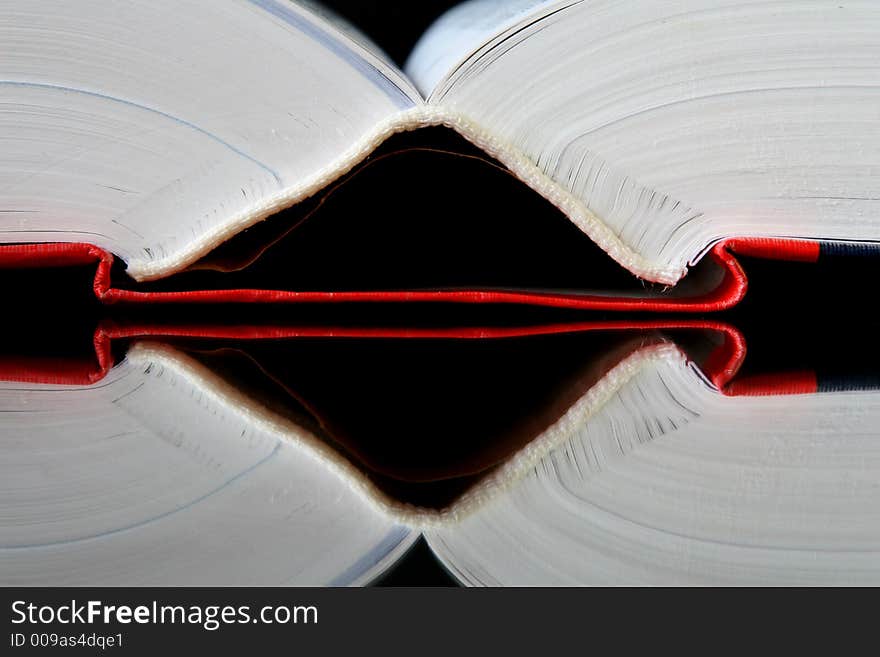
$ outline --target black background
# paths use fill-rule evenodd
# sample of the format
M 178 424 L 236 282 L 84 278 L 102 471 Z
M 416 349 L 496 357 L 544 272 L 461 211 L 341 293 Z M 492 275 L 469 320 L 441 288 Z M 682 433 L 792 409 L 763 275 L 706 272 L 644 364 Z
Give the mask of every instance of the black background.
M 330 8 L 361 30 L 386 52 L 399 66 L 403 66 L 406 58 L 421 35 L 444 11 L 460 3 L 453 0 L 419 0 L 414 2 L 373 0 L 359 1 L 335 0 L 322 0 L 321 4 Z

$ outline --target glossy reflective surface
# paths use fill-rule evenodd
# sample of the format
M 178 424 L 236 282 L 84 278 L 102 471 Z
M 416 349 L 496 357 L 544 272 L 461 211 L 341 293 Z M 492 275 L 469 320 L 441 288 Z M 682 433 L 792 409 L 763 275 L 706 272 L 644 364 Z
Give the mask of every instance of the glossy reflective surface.
M 742 359 L 748 340 L 736 327 L 718 322 L 663 320 L 419 328 L 309 325 L 159 324 L 101 322 L 89 339 L 8 354 L 0 366 L 0 581 L 8 584 L 358 584 L 374 581 L 396 564 L 421 535 L 453 577 L 466 584 L 859 584 L 880 581 L 880 392 L 876 391 L 876 352 L 865 346 L 848 374 L 839 359 L 813 358 L 815 368 L 798 367 L 765 335 L 754 343 L 764 363 Z

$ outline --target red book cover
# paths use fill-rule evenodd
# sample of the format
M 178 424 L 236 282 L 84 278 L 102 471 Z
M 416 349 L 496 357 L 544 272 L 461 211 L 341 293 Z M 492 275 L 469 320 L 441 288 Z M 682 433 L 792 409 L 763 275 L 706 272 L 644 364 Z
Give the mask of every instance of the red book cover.
M 270 325 L 220 325 L 121 323 L 105 321 L 95 330 L 93 338 L 94 358 L 0 357 L 0 381 L 86 386 L 100 382 L 114 365 L 113 342 L 142 339 L 159 340 L 197 340 L 244 347 L 249 343 L 304 339 L 408 341 L 413 340 L 488 342 L 514 338 L 600 333 L 621 337 L 656 332 L 700 333 L 710 338 L 714 347 L 694 360 L 706 378 L 718 391 L 727 396 L 759 396 L 815 393 L 820 389 L 817 375 L 811 371 L 761 373 L 739 376 L 747 351 L 746 338 L 735 326 L 721 322 L 697 320 L 648 321 L 592 321 L 520 326 L 473 326 L 444 328 Z
M 819 258 L 821 247 L 820 242 L 771 239 L 743 238 L 721 241 L 711 251 L 701 280 L 686 291 L 687 286 L 680 285 L 666 292 L 646 294 L 584 293 L 497 289 L 441 289 L 415 290 L 397 289 L 362 291 L 302 291 L 279 288 L 182 289 L 174 291 L 140 291 L 136 287 L 116 287 L 112 278 L 114 256 L 98 247 L 83 243 L 16 244 L 0 246 L 0 268 L 10 269 L 49 268 L 94 264 L 96 269 L 93 287 L 95 296 L 104 304 L 184 304 L 249 303 L 290 304 L 296 303 L 395 302 L 441 302 L 467 304 L 512 304 L 601 311 L 682 312 L 702 313 L 722 310 L 736 305 L 744 296 L 748 287 L 747 278 L 735 255 L 812 262 Z

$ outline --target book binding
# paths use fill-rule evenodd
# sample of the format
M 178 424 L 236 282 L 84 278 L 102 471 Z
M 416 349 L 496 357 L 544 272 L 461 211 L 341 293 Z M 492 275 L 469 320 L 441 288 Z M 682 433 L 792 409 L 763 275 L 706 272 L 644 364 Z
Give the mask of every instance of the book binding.
M 699 313 L 720 311 L 734 306 L 745 296 L 749 282 L 735 255 L 797 261 L 817 261 L 822 243 L 814 241 L 751 237 L 724 240 L 714 245 L 708 256 L 722 271 L 721 282 L 711 290 L 693 296 L 641 297 L 589 294 L 481 289 L 387 290 L 379 291 L 303 291 L 272 289 L 234 289 L 149 292 L 114 287 L 110 276 L 115 256 L 102 249 L 86 243 L 61 243 L 0 245 L 0 268 L 9 269 L 45 268 L 97 264 L 93 287 L 95 296 L 104 304 L 202 304 L 243 303 L 287 304 L 300 303 L 355 303 L 364 302 L 397 303 L 401 302 L 479 304 L 512 304 L 598 311 L 673 312 Z

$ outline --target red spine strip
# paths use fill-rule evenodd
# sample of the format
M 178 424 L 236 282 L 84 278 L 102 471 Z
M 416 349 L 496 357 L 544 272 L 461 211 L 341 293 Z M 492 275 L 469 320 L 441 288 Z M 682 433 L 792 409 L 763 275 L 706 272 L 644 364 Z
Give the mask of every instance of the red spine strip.
M 306 292 L 254 289 L 202 290 L 171 292 L 143 292 L 114 288 L 111 281 L 112 255 L 97 247 L 86 244 L 33 244 L 0 246 L 0 268 L 27 268 L 69 266 L 98 262 L 93 288 L 97 298 L 106 303 L 162 303 L 166 304 L 271 303 L 432 302 L 470 304 L 518 304 L 587 310 L 645 312 L 715 312 L 732 307 L 742 299 L 748 289 L 746 275 L 731 251 L 745 255 L 814 262 L 819 256 L 819 242 L 758 238 L 738 238 L 719 243 L 710 251 L 710 256 L 725 272 L 719 287 L 702 295 L 684 298 L 636 298 L 607 296 L 483 290 L 463 290 L 340 292 Z
M 73 266 L 90 264 L 109 256 L 106 252 L 99 248 L 89 244 L 79 243 L 48 243 L 44 244 L 17 244 L 0 246 L 0 269 L 29 269 Z
M 786 373 L 774 373 L 744 377 L 733 381 L 723 389 L 724 394 L 731 396 L 767 396 L 810 394 L 818 392 L 818 382 L 815 372 L 809 371 Z
M 96 295 L 105 303 L 154 303 L 177 304 L 256 303 L 402 303 L 513 304 L 587 310 L 633 312 L 713 312 L 731 307 L 741 300 L 747 289 L 747 279 L 740 265 L 722 243 L 711 251 L 711 256 L 725 272 L 721 285 L 704 295 L 685 298 L 637 298 L 594 295 L 565 295 L 535 292 L 516 292 L 485 290 L 376 291 L 310 292 L 252 289 L 208 290 L 172 292 L 142 292 L 113 288 L 110 279 L 112 256 L 104 253 L 100 260 L 94 286 Z
M 820 255 L 820 242 L 815 241 L 772 238 L 748 237 L 750 238 L 736 238 L 728 240 L 723 243 L 728 249 L 740 255 L 760 258 L 806 262 L 816 262 Z

